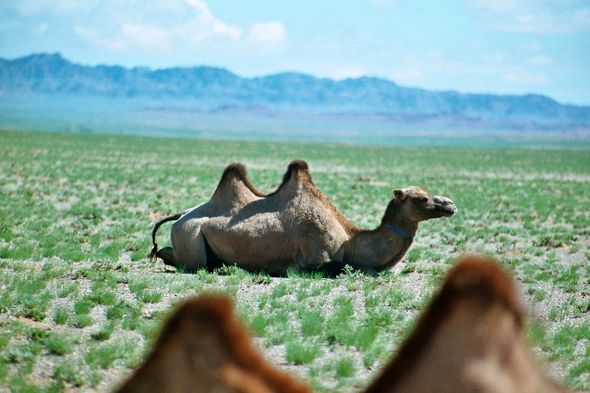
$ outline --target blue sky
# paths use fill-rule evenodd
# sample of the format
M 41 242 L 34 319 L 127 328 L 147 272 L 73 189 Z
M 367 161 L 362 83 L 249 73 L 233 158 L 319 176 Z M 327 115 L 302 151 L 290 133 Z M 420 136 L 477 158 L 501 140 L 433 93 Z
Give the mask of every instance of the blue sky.
M 0 4 L 0 57 L 15 58 L 37 52 L 59 52 L 69 60 L 89 65 L 102 64 L 159 68 L 178 66 L 208 65 L 223 67 L 241 76 L 249 77 L 292 71 L 339 79 L 366 75 L 390 79 L 401 85 L 437 90 L 456 90 L 462 92 L 512 94 L 537 93 L 547 95 L 563 103 L 590 105 L 590 0 L 468 0 L 458 1 L 408 0 L 289 1 L 240 0 L 3 0 Z

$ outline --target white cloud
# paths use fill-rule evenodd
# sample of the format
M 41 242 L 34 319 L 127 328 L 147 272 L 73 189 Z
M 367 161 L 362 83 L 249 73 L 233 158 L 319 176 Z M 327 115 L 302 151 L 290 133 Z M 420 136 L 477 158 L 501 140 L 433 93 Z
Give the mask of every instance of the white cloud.
M 537 55 L 526 60 L 527 64 L 535 66 L 546 66 L 553 65 L 554 63 L 553 58 L 549 56 L 543 55 Z
M 119 50 L 140 49 L 142 50 L 149 49 L 160 51 L 166 51 L 170 49 L 170 31 L 153 26 L 145 25 L 124 24 L 121 30 L 112 45 L 121 49 Z
M 551 82 L 551 78 L 547 73 L 543 72 L 531 72 L 516 70 L 507 72 L 502 75 L 502 80 L 507 83 L 511 84 L 524 85 L 537 85 L 535 86 L 545 85 Z
M 586 7 L 578 10 L 574 13 L 573 20 L 574 25 L 585 28 L 587 32 L 590 28 L 590 7 Z
M 560 1 L 542 0 L 470 0 L 468 4 L 468 9 L 475 11 L 480 21 L 480 26 L 487 29 L 516 33 L 529 33 L 542 35 L 580 33 L 590 32 L 590 6 L 587 1 L 581 0 Z
M 516 7 L 516 0 L 475 0 L 470 2 L 470 7 L 477 9 L 481 9 L 488 12 L 501 13 L 506 13 L 514 11 Z
M 148 50 L 160 52 L 168 51 L 171 47 L 170 32 L 164 29 L 152 26 L 128 24 L 124 24 L 114 36 L 105 36 L 99 29 L 81 26 L 74 26 L 75 32 L 82 38 L 96 46 L 119 52 L 130 51 L 141 51 Z
M 393 8 L 398 6 L 398 1 L 396 0 L 366 0 L 366 1 L 371 7 L 378 8 Z
M 13 30 L 17 29 L 20 25 L 19 23 L 13 20 L 0 20 L 0 32 L 4 31 Z
M 200 36 L 216 35 L 232 39 L 238 39 L 243 35 L 242 30 L 238 27 L 227 24 L 216 18 L 213 14 L 209 7 L 205 2 L 198 0 L 184 0 L 184 2 L 193 8 L 196 14 L 195 18 L 191 20 L 188 24 L 191 30 L 201 30 Z M 184 30 L 181 27 L 180 30 Z
M 188 4 L 194 8 L 200 13 L 207 16 L 209 19 L 213 19 L 213 16 L 211 11 L 209 7 L 205 2 L 198 0 L 184 0 L 185 3 Z
M 40 35 L 44 35 L 46 32 L 49 26 L 49 24 L 47 23 L 41 23 L 41 24 L 32 28 L 31 31 L 34 33 L 32 34 Z
M 148 50 L 153 55 L 165 53 L 195 53 L 205 48 L 209 49 L 214 46 L 222 50 L 235 50 L 236 46 L 245 51 L 265 51 L 276 47 L 287 39 L 287 30 L 281 22 L 276 21 L 260 22 L 244 28 L 218 18 L 211 9 L 208 2 L 201 0 L 130 0 L 126 1 L 114 0 L 90 0 L 86 1 L 70 0 L 29 0 L 25 1 L 9 0 L 4 6 L 16 13 L 23 20 L 35 21 L 41 17 L 50 23 L 38 27 L 38 30 L 57 25 L 73 34 L 91 47 L 101 48 L 112 51 L 133 53 Z
M 506 60 L 508 56 L 506 52 L 498 52 L 494 53 L 484 54 L 482 57 L 485 63 L 490 64 L 488 63 L 493 63 L 500 64 L 506 61 Z
M 278 44 L 286 39 L 286 29 L 282 23 L 272 21 L 274 22 L 259 23 L 251 26 L 249 30 L 248 39 L 253 42 L 263 44 Z
M 426 58 L 433 60 L 437 60 L 442 58 L 443 56 L 443 54 L 442 50 L 438 49 L 436 49 L 431 51 L 426 54 Z
M 12 6 L 20 15 L 29 16 L 43 14 L 48 14 L 64 16 L 80 14 L 86 13 L 95 8 L 99 4 L 100 0 L 90 0 L 86 1 L 70 0 L 62 0 L 58 1 L 52 0 L 43 0 L 11 1 L 9 0 L 8 6 Z
M 360 69 L 340 69 L 342 70 L 338 70 L 331 75 L 329 77 L 336 80 L 342 80 L 351 78 L 354 79 L 359 78 L 365 75 L 364 71 Z
M 240 28 L 234 26 L 228 25 L 218 20 L 215 20 L 212 25 L 212 29 L 215 34 L 233 39 L 238 39 L 242 36 L 243 32 Z
M 393 72 L 393 78 L 396 83 L 407 84 L 414 83 L 423 79 L 424 74 L 422 70 L 414 69 L 416 70 L 405 70 L 397 71 Z
M 535 53 L 540 51 L 540 46 L 537 40 L 535 39 L 533 39 L 521 45 L 520 48 L 521 49 L 525 50 L 532 53 Z

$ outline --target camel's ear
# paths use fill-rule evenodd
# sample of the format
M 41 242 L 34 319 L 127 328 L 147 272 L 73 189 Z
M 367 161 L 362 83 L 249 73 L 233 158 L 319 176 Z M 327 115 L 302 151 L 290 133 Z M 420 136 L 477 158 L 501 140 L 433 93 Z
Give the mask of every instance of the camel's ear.
M 396 198 L 403 202 L 406 198 L 407 195 L 404 190 L 398 189 L 396 190 L 393 191 L 393 192 Z

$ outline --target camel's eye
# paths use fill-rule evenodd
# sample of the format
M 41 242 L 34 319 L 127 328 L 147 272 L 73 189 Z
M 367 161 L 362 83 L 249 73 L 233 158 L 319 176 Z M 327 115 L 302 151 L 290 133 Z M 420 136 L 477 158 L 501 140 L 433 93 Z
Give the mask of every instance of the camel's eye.
M 419 203 L 424 203 L 428 202 L 428 198 L 426 197 L 421 197 L 419 201 L 421 202 Z

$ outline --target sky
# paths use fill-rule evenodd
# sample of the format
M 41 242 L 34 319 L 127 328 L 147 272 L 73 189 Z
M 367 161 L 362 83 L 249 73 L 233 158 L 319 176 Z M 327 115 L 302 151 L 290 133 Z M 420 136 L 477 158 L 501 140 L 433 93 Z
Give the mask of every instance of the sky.
M 121 65 L 126 67 L 145 66 L 153 69 L 207 65 L 225 68 L 243 77 L 261 76 L 283 72 L 297 72 L 336 79 L 370 76 L 388 79 L 400 85 L 440 91 L 453 90 L 466 93 L 520 94 L 543 94 L 567 104 L 590 106 L 590 0 L 584 0 L 323 0 L 239 0 L 1 0 L 0 5 L 0 57 L 12 59 L 35 53 L 61 53 L 67 60 L 87 65 Z

